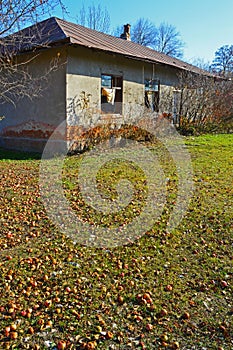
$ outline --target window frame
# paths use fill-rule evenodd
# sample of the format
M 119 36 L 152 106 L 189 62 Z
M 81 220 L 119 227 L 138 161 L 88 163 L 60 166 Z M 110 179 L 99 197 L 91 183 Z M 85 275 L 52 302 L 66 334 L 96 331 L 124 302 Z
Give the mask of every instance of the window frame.
M 145 79 L 144 81 L 145 101 L 145 106 L 149 109 L 150 109 L 154 112 L 159 112 L 160 92 L 160 81 L 157 77 L 156 79 Z
M 122 75 L 118 75 L 106 73 L 101 73 L 101 93 L 100 91 L 101 97 L 101 112 L 104 113 L 109 114 L 107 113 L 114 114 L 122 114 L 123 91 L 123 77 Z M 113 95 L 112 96 L 112 103 L 111 101 L 111 97 L 109 94 L 109 102 L 107 99 L 106 94 L 106 90 L 104 95 L 103 91 L 108 89 L 112 91 Z M 106 79 L 104 80 L 110 80 L 106 78 L 111 77 L 111 84 L 103 84 L 103 80 L 104 76 Z

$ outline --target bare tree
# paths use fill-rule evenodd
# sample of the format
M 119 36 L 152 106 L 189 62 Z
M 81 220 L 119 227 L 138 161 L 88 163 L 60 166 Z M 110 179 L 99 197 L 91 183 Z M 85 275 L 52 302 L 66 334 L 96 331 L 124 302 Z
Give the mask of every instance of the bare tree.
M 184 71 L 179 74 L 179 83 L 174 91 L 168 90 L 166 95 L 164 94 L 163 98 L 166 102 L 166 110 L 170 112 L 175 109 L 176 113 L 176 120 L 175 122 L 183 133 L 187 133 L 209 131 L 217 131 L 221 129 L 227 131 L 228 127 L 232 129 L 233 123 L 233 82 L 230 80 L 218 78 L 210 75 L 195 75 L 188 71 Z
M 233 75 L 233 45 L 225 45 L 221 47 L 215 52 L 215 57 L 212 63 L 211 67 L 213 71 L 218 73 L 224 76 Z
M 77 22 L 82 25 L 98 31 L 100 31 L 104 33 L 110 33 L 110 16 L 106 8 L 107 7 L 103 8 L 100 4 L 96 5 L 93 2 L 91 5 L 86 8 L 83 4 L 81 9 L 77 18 Z
M 37 22 L 46 15 L 51 15 L 54 9 L 59 5 L 65 12 L 65 6 L 61 0 L 0 0 L 0 38 L 21 29 L 27 25 L 32 24 Z
M 131 36 L 131 40 L 136 43 L 146 46 L 150 47 L 154 45 L 155 40 L 156 28 L 154 24 L 147 19 L 143 18 L 139 18 L 136 23 L 132 26 Z
M 113 29 L 111 33 L 111 35 L 116 37 L 120 38 L 121 35 L 123 31 L 123 26 L 121 25 L 119 25 Z
M 149 20 L 144 18 L 140 18 L 132 27 L 132 33 L 131 37 L 132 41 L 152 48 L 159 52 L 161 52 L 174 57 L 182 58 L 183 54 L 184 42 L 180 39 L 180 34 L 173 25 L 168 24 L 163 22 L 157 27 Z
M 20 30 L 24 27 L 31 24 L 35 24 L 39 21 L 46 15 L 51 15 L 52 11 L 59 5 L 63 10 L 66 10 L 61 0 L 2 0 L 0 3 L 0 103 L 10 102 L 15 103 L 21 98 L 26 96 L 31 98 L 39 95 L 42 90 L 42 83 L 47 78 L 50 71 L 57 67 L 57 57 L 40 77 L 34 77 L 28 70 L 28 64 L 32 58 L 21 56 L 20 58 L 16 55 L 23 49 L 31 47 L 39 43 L 44 29 L 38 24 L 32 35 L 30 30 L 26 31 Z
M 180 34 L 173 25 L 163 22 L 157 27 L 154 39 L 154 43 L 153 48 L 158 51 L 177 58 L 182 58 L 183 54 L 184 42 L 180 39 Z
M 200 68 L 201 69 L 206 71 L 211 72 L 211 63 L 209 61 L 205 61 L 203 58 L 199 57 L 198 58 L 194 58 L 190 63 L 195 66 Z

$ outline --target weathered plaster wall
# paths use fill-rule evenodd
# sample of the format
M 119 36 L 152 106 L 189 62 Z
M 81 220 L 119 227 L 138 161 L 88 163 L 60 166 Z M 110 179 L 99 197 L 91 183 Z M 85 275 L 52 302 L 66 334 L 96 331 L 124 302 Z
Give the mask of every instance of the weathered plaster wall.
M 175 68 L 160 64 L 146 64 L 145 67 L 145 79 L 159 79 L 160 81 L 161 86 L 176 86 L 178 82 L 178 72 Z
M 143 92 L 144 86 L 142 86 L 143 76 L 142 66 L 139 62 L 135 62 L 126 58 L 101 52 L 95 51 L 90 49 L 77 47 L 71 47 L 69 50 L 69 55 L 67 69 L 67 99 L 68 107 L 71 102 L 75 100 L 77 102 L 83 95 L 83 91 L 85 91 L 86 96 L 89 96 L 89 106 L 93 107 L 99 110 L 101 109 L 101 74 L 108 74 L 123 77 L 123 104 L 136 102 L 140 103 L 144 103 L 144 99 Z M 70 113 L 69 117 L 72 119 L 73 117 Z
M 66 84 L 67 88 L 67 131 L 68 139 L 75 142 L 78 148 L 82 149 L 85 145 L 84 135 L 94 127 L 105 122 L 110 123 L 130 123 L 131 119 L 137 117 L 143 113 L 145 101 L 145 79 L 159 79 L 160 83 L 161 99 L 167 99 L 167 88 L 173 90 L 173 86 L 177 84 L 177 70 L 162 65 L 130 60 L 128 58 L 82 47 L 69 47 L 68 52 Z M 119 76 L 123 77 L 122 112 L 121 116 L 101 114 L 101 74 Z M 164 108 L 164 103 L 160 105 Z
M 124 57 L 77 46 L 71 46 L 62 48 L 44 51 L 30 63 L 30 70 L 37 76 L 41 76 L 49 66 L 53 58 L 60 54 L 60 67 L 49 76 L 42 96 L 32 100 L 26 99 L 21 100 L 15 105 L 0 105 L 0 117 L 4 115 L 4 119 L 0 122 L 0 146 L 24 150 L 37 151 L 42 151 L 46 141 L 53 131 L 62 121 L 67 119 L 68 126 L 78 126 L 78 131 L 95 126 L 100 118 L 104 119 L 105 115 L 101 114 L 101 74 L 108 74 L 123 77 L 122 112 L 122 121 L 128 121 L 136 105 L 144 107 L 144 79 L 159 79 L 161 88 L 160 99 L 162 107 L 163 94 L 167 96 L 167 88 L 172 89 L 177 83 L 177 70 L 164 65 L 135 61 Z M 68 135 L 74 131 L 68 128 Z
M 78 111 L 87 103 L 88 108 L 92 107 L 100 111 L 101 107 L 101 74 L 108 74 L 118 76 L 122 76 L 123 80 L 123 109 L 122 113 L 127 119 L 130 106 L 135 104 L 144 106 L 144 83 L 145 79 L 160 79 L 161 99 L 163 98 L 163 87 L 169 86 L 171 87 L 177 85 L 178 79 L 177 70 L 163 65 L 146 63 L 139 61 L 133 61 L 128 58 L 80 47 L 70 47 L 68 51 L 67 74 L 67 95 L 68 121 L 71 125 L 75 123 L 83 123 L 77 117 Z M 93 121 L 89 120 L 89 126 L 95 122 L 95 116 Z
M 48 71 L 51 64 L 59 51 L 60 57 L 57 69 L 50 73 L 44 81 L 42 86 L 43 90 L 41 96 L 33 99 L 25 98 L 18 101 L 15 105 L 11 104 L 0 105 L 0 116 L 4 117 L 0 123 L 0 146 L 7 148 L 18 149 L 26 151 L 42 151 L 48 138 L 56 127 L 66 118 L 66 101 L 65 97 L 66 91 L 66 53 L 65 49 L 56 49 L 48 51 L 46 50 L 40 53 L 35 59 L 31 61 L 29 68 L 30 72 L 36 77 L 44 76 L 45 72 Z

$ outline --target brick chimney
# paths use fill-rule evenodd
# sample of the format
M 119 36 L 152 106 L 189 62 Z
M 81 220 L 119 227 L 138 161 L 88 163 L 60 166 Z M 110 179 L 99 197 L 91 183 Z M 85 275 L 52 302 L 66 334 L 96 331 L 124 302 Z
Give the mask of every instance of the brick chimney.
M 131 41 L 130 33 L 130 29 L 131 25 L 130 24 L 126 24 L 125 26 L 124 24 L 124 33 L 121 34 L 120 38 L 124 39 L 125 40 Z

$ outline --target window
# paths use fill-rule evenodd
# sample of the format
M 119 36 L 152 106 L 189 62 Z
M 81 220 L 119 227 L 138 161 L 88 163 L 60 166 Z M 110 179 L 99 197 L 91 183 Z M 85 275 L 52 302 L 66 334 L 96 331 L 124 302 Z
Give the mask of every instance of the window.
M 112 88 L 112 76 L 108 75 L 102 75 L 101 78 L 101 85 L 104 89 L 104 87 L 108 88 Z
M 122 114 L 122 90 L 123 80 L 121 76 L 115 76 L 106 74 L 102 74 L 101 77 L 101 110 L 103 113 L 107 113 Z
M 153 111 L 158 112 L 159 110 L 159 97 L 160 83 L 158 79 L 154 79 L 152 80 L 146 79 L 145 82 L 145 106 Z

